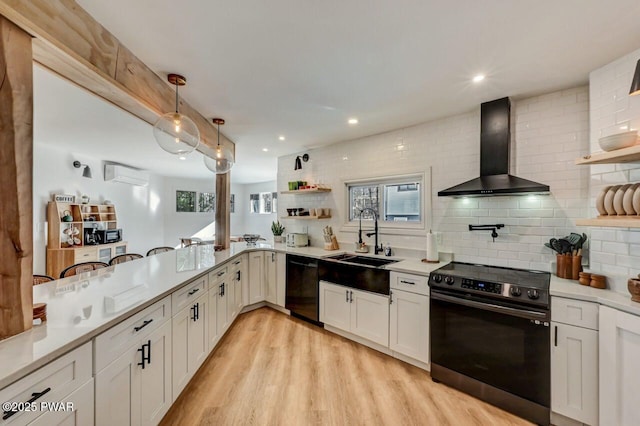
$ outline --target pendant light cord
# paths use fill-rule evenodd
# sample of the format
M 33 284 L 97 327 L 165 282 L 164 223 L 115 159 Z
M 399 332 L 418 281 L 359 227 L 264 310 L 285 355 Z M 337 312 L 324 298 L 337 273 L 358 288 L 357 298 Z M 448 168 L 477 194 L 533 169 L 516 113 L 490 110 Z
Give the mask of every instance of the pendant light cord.
M 177 81 L 176 80 L 175 87 L 176 85 L 175 96 L 175 110 L 176 114 L 179 113 L 178 108 L 178 91 L 179 85 Z

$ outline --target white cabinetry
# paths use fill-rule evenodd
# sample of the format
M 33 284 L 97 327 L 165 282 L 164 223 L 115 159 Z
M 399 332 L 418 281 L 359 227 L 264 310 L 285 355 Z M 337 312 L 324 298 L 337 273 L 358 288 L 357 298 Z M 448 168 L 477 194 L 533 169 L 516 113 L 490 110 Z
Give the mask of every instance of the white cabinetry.
M 389 343 L 389 297 L 377 294 L 363 291 L 320 281 L 320 321 L 387 347 Z
M 261 302 L 265 300 L 265 270 L 264 251 L 255 251 L 249 253 L 249 293 L 248 304 L 252 304 Z
M 65 405 L 72 404 L 72 410 L 50 411 L 46 412 L 28 425 L 31 426 L 85 426 L 94 424 L 94 381 L 92 379 L 86 383 L 62 401 Z
M 97 425 L 155 425 L 160 421 L 171 405 L 172 401 L 172 391 L 171 387 L 172 347 L 171 343 L 172 327 L 169 317 L 171 302 L 167 297 L 103 333 L 96 338 L 96 370 L 102 366 L 97 364 L 99 359 L 106 360 L 118 356 L 95 375 L 95 417 Z M 118 346 L 118 351 L 110 350 L 114 346 Z M 101 353 L 106 355 L 102 358 L 98 358 Z
M 594 303 L 557 297 L 552 297 L 551 312 L 552 316 L 551 349 L 551 377 L 552 411 L 577 421 L 590 425 L 598 425 L 598 305 Z
M 429 290 L 427 277 L 391 272 L 390 277 L 391 292 L 390 297 L 390 336 L 389 349 L 424 363 L 429 364 Z
M 173 397 L 174 401 L 207 357 L 209 353 L 208 334 L 208 295 L 204 292 L 191 293 L 198 287 L 191 289 L 187 294 L 192 293 L 192 296 L 200 295 L 172 317 L 172 377 Z
M 266 301 L 279 306 L 284 307 L 285 303 L 286 283 L 286 255 L 281 253 L 271 252 L 264 252 L 265 260 L 266 278 L 265 295 Z
M 65 417 L 69 418 L 68 424 L 93 424 L 93 393 L 80 395 L 75 393 L 86 386 L 92 390 L 93 382 L 91 378 L 92 370 L 92 343 L 87 343 L 82 346 L 55 360 L 0 391 L 0 402 L 23 403 L 29 401 L 35 403 L 39 407 L 41 403 L 74 402 L 74 413 L 70 412 L 47 412 L 39 410 L 31 411 L 20 410 L 13 412 L 4 408 L 0 420 L 1 425 L 25 425 L 34 420 L 39 424 L 56 425 L 61 423 Z M 78 423 L 77 419 L 90 418 L 90 423 Z
M 600 330 L 599 340 L 600 358 L 599 366 L 600 388 L 600 425 L 608 425 L 630 426 L 640 424 L 640 369 L 638 365 L 640 358 L 640 317 L 601 305 L 599 326 Z
M 286 291 L 286 254 L 282 253 L 277 253 L 276 256 L 276 304 L 282 307 L 285 307 Z

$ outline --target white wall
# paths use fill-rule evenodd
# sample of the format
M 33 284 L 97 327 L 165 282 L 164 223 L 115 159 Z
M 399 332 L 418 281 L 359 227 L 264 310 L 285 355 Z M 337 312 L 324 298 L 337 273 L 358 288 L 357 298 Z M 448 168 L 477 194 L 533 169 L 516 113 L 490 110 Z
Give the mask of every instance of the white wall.
M 248 233 L 259 234 L 263 238 L 270 240 L 274 239 L 271 230 L 271 226 L 272 222 L 277 220 L 278 214 L 274 213 L 268 214 L 250 213 L 249 196 L 252 194 L 263 192 L 277 192 L 277 186 L 276 181 L 269 181 L 267 182 L 248 184 L 243 185 L 244 189 L 243 202 L 241 208 L 245 211 L 244 228 L 243 233 Z
M 636 130 L 640 129 L 640 96 L 628 96 L 633 74 L 640 55 L 640 49 L 590 73 L 590 118 L 591 122 L 590 145 L 590 152 L 602 151 L 597 142 L 599 138 L 631 129 Z M 640 229 L 618 228 L 600 228 L 591 228 L 592 244 L 592 269 L 608 276 L 610 286 L 616 291 L 627 294 L 627 279 L 640 273 Z M 631 183 L 640 182 L 640 164 L 608 164 L 591 166 L 590 217 L 596 217 L 598 213 L 595 209 L 595 197 L 607 185 Z
M 163 189 L 163 179 L 152 174 L 148 187 L 139 187 L 119 183 L 105 182 L 103 178 L 103 162 L 99 159 L 72 154 L 43 143 L 35 143 L 34 148 L 33 189 L 34 254 L 34 274 L 44 274 L 46 269 L 46 248 L 47 236 L 45 232 L 46 208 L 54 193 L 70 194 L 79 196 L 86 193 L 91 199 L 90 203 L 101 202 L 107 199 L 114 203 L 118 220 L 118 227 L 123 229 L 123 239 L 129 242 L 128 252 L 145 254 L 150 248 L 164 244 Z M 76 170 L 72 164 L 75 159 L 90 166 L 94 178 L 90 179 L 82 177 L 82 168 Z
M 195 236 L 199 231 L 215 222 L 215 212 L 206 213 L 194 212 L 176 212 L 176 190 L 203 192 L 211 192 L 215 193 L 215 175 L 210 179 L 192 179 L 169 177 L 164 177 L 164 183 L 163 202 L 164 208 L 163 212 L 164 226 L 164 245 L 176 247 L 180 244 L 180 238 Z M 215 230 L 211 226 L 207 235 L 200 233 L 198 236 L 203 239 L 213 239 Z
M 282 195 L 278 207 L 280 216 L 286 215 L 286 207 L 329 207 L 333 209 L 332 219 L 315 221 L 286 220 L 287 232 L 308 224 L 313 246 L 322 246 L 322 227 L 331 224 L 340 242 L 346 242 L 348 250 L 358 237 L 343 227 L 345 220 L 345 180 L 424 172 L 432 166 L 433 217 L 432 230 L 442 233 L 443 243 L 440 249 L 454 252 L 456 260 L 524 268 L 549 270 L 554 255 L 542 245 L 552 237 L 562 237 L 575 230 L 574 219 L 586 216 L 588 192 L 588 170 L 574 166 L 574 160 L 588 152 L 588 87 L 579 87 L 522 100 L 511 100 L 515 128 L 512 134 L 512 173 L 521 177 L 548 184 L 552 195 L 535 197 L 522 196 L 464 199 L 436 197 L 438 191 L 479 176 L 480 106 L 471 112 L 382 134 L 308 151 L 311 160 L 298 171 L 293 170 L 295 155 L 279 157 L 278 190 L 287 190 L 287 181 L 298 180 L 326 184 L 332 188 L 332 193 L 315 195 Z M 423 231 L 418 235 L 382 234 L 381 241 L 389 241 L 393 247 L 424 250 L 426 238 Z M 468 224 L 486 224 L 503 223 L 507 226 L 499 232 L 500 236 L 493 243 L 489 232 L 468 232 Z
M 231 192 L 235 197 L 235 208 L 234 212 L 230 214 L 230 231 L 232 236 L 237 236 L 245 233 L 245 222 L 248 210 L 248 197 L 245 190 L 246 185 L 242 184 L 237 184 L 231 183 Z

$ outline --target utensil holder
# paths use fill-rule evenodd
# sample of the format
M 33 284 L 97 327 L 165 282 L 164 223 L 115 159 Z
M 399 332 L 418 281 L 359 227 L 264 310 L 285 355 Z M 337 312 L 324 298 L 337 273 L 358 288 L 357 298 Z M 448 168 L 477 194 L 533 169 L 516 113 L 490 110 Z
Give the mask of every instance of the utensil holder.
M 579 273 L 582 272 L 582 258 L 581 254 L 576 256 L 572 256 L 570 257 L 571 261 L 571 279 L 576 280 L 580 279 L 579 278 Z
M 556 270 L 556 275 L 560 278 L 567 278 L 567 274 L 568 266 L 569 264 L 569 272 L 570 270 L 571 261 L 570 263 L 570 257 L 559 254 L 557 255 Z

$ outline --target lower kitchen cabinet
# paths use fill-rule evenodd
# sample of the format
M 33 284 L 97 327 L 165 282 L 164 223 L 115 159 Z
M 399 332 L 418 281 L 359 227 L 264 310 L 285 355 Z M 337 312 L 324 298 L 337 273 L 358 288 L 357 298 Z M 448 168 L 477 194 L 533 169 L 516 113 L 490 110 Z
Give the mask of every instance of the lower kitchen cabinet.
M 389 298 L 386 296 L 354 289 L 320 281 L 320 321 L 324 323 L 385 346 L 389 345 Z
M 228 313 L 228 308 L 229 304 L 228 300 L 228 286 L 227 281 L 222 281 L 218 286 L 217 294 L 216 299 L 216 313 L 217 319 L 216 321 L 217 333 L 220 339 L 224 335 L 230 323 L 230 316 Z
M 266 275 L 265 298 L 267 302 L 284 307 L 285 305 L 286 281 L 286 255 L 282 253 L 270 252 L 265 252 L 265 263 Z
M 429 363 L 429 297 L 425 295 L 413 293 L 401 290 L 392 289 L 390 296 L 390 339 L 389 346 L 391 350 L 425 363 Z
M 181 392 L 207 357 L 209 353 L 208 293 L 204 293 L 172 317 L 172 377 L 173 399 L 177 398 Z
M 129 348 L 119 357 L 95 375 L 95 413 L 96 425 L 153 425 L 158 424 L 172 404 L 171 372 L 172 364 L 172 323 L 168 319 L 160 326 Z
M 552 322 L 551 337 L 551 408 L 553 412 L 588 425 L 598 425 L 598 305 L 594 303 L 552 296 L 551 307 Z
M 276 253 L 276 304 L 282 307 L 285 307 L 286 291 L 286 254 L 282 253 Z
M 208 345 L 208 350 L 211 351 L 214 349 L 221 337 L 221 336 L 218 332 L 217 322 L 218 318 L 217 310 L 218 302 L 218 287 L 214 288 L 212 287 L 207 294 L 208 300 Z
M 599 419 L 601 425 L 612 425 L 627 426 L 640 424 L 640 369 L 638 365 L 640 358 L 640 317 L 608 307 L 600 306 L 599 339 L 600 414 Z
M 63 400 L 62 403 L 66 405 L 72 403 L 74 408 L 68 411 L 64 410 L 58 411 L 47 411 L 28 425 L 33 426 L 84 426 L 94 424 L 94 381 L 92 379 Z

